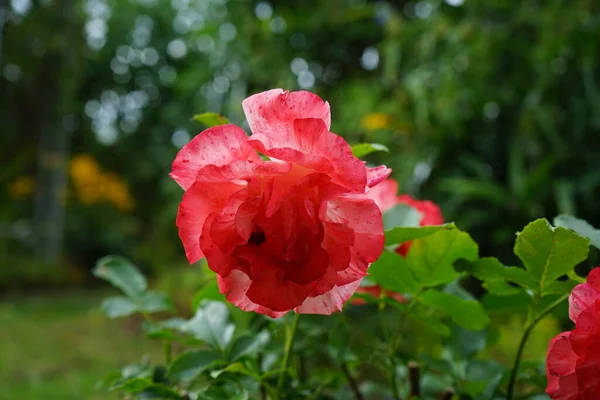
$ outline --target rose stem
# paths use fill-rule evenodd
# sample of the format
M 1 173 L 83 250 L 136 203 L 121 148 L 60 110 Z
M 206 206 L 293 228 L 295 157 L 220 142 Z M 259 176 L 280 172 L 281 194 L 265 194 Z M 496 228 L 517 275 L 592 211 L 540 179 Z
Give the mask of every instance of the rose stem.
M 356 400 L 364 400 L 364 398 L 361 393 L 355 380 L 351 373 L 348 369 L 346 364 L 342 362 L 341 365 L 341 369 L 349 384 L 351 390 Z
M 565 301 L 569 297 L 570 293 L 567 293 L 556 300 L 547 307 L 534 319 L 527 323 L 520 342 L 519 345 L 510 377 L 507 392 L 507 400 L 513 400 L 514 394 L 514 389 L 521 357 L 526 343 L 531 333 L 536 325 L 540 321 L 556 307 Z
M 291 328 L 286 329 L 286 336 L 284 352 L 281 368 L 278 379 L 277 386 L 277 398 L 280 398 L 281 391 L 283 387 L 284 379 L 288 365 L 291 351 L 292 349 L 294 340 L 298 325 L 299 317 L 300 314 L 294 312 L 294 316 Z

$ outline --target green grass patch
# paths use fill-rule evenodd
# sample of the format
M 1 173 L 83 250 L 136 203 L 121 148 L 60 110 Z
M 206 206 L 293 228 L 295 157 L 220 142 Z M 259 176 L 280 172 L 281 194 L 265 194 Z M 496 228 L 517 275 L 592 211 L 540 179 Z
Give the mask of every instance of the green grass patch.
M 140 360 L 140 356 L 144 355 L 152 360 L 160 360 L 161 347 L 142 336 L 138 321 L 126 320 L 108 320 L 98 308 L 105 293 L 76 293 L 4 300 L 0 302 L 0 394 L 0 400 L 32 400 L 36 399 L 87 400 L 115 399 L 116 395 L 108 393 L 100 381 L 111 372 L 123 366 Z

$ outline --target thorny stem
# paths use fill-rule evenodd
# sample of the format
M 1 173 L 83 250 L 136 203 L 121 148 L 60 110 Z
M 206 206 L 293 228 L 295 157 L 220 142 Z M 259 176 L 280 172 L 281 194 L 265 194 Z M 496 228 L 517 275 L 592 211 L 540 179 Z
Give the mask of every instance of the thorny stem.
M 281 368 L 278 379 L 277 386 L 276 395 L 277 393 L 277 399 L 281 399 L 281 392 L 283 387 L 284 379 L 289 362 L 290 355 L 298 326 L 299 316 L 301 314 L 295 313 L 293 319 L 292 326 L 286 330 L 286 336 L 284 352 Z
M 527 323 L 520 342 L 519 345 L 510 377 L 507 392 L 507 400 L 513 400 L 517 374 L 520 362 L 525 345 L 531 333 L 537 324 L 556 307 L 565 301 L 569 297 L 569 292 L 556 300 L 547 307 L 533 319 Z

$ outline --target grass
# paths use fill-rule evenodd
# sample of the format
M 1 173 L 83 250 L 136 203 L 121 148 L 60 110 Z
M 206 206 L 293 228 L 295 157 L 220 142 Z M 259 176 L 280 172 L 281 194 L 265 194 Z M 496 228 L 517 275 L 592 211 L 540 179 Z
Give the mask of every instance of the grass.
M 105 293 L 81 293 L 12 299 L 0 301 L 0 400 L 32 400 L 36 399 L 61 400 L 95 400 L 116 399 L 116 395 L 109 393 L 101 384 L 102 379 L 111 372 L 127 364 L 139 361 L 142 355 L 147 355 L 152 360 L 160 360 L 161 346 L 144 338 L 139 329 L 140 324 L 134 321 L 108 320 L 97 307 Z

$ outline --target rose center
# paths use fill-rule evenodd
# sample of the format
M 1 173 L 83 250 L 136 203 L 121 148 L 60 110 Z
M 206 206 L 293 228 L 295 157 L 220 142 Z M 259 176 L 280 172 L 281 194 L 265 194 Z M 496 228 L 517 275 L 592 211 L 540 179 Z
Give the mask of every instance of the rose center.
M 258 229 L 251 233 L 251 234 L 248 240 L 248 244 L 252 244 L 258 247 L 262 245 L 266 240 L 266 236 L 264 231 L 262 229 L 258 228 Z

